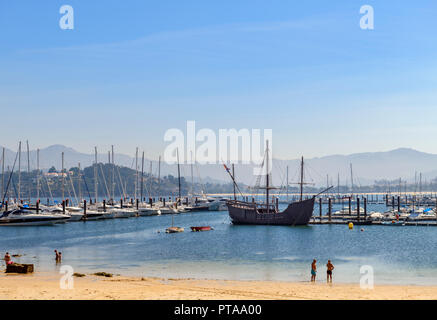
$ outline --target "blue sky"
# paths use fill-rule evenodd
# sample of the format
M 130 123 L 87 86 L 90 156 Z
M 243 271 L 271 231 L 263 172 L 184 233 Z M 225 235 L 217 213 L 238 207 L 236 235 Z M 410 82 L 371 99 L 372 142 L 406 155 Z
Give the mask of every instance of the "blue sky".
M 241 128 L 273 128 L 273 151 L 276 158 L 314 157 L 337 153 L 346 154 L 357 152 L 390 150 L 399 147 L 410 147 L 437 154 L 437 145 L 433 141 L 437 133 L 437 26 L 435 1 L 277 1 L 33 1 L 0 2 L 0 106 L 2 121 L 0 144 L 16 150 L 18 140 L 28 140 L 34 148 L 60 143 L 84 152 L 92 152 L 94 144 L 105 150 L 113 143 L 119 152 L 134 154 L 136 145 L 145 150 L 148 157 L 157 158 L 166 145 L 162 139 L 168 128 L 184 129 L 186 120 L 195 120 L 198 129 Z M 59 25 L 59 9 L 64 3 L 74 7 L 75 30 L 60 30 Z M 360 30 L 360 6 L 371 4 L 375 12 L 375 30 Z

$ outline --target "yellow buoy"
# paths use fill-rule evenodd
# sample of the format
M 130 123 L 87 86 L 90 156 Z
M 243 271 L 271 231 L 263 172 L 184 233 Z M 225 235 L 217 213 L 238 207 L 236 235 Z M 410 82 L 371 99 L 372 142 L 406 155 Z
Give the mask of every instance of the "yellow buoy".
M 352 230 L 354 225 L 353 224 L 352 222 L 349 222 L 348 226 L 350 230 Z

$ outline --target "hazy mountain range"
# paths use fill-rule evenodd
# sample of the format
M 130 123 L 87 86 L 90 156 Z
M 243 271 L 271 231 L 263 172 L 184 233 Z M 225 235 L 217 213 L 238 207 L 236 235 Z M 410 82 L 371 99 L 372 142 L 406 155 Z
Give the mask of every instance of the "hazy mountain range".
M 375 180 L 387 179 L 392 180 L 401 178 L 413 182 L 415 178 L 415 172 L 422 173 L 422 181 L 433 179 L 437 176 L 437 155 L 422 152 L 406 148 L 401 148 L 390 151 L 359 153 L 347 155 L 334 155 L 305 159 L 305 181 L 313 183 L 317 186 L 326 185 L 328 174 L 330 184 L 337 185 L 337 179 L 340 174 L 340 185 L 351 185 L 351 176 L 350 163 L 353 167 L 353 173 L 354 185 L 366 185 L 373 184 Z M 94 154 L 81 153 L 71 148 L 61 145 L 53 145 L 46 148 L 40 149 L 40 168 L 46 170 L 52 166 L 59 170 L 61 169 L 61 152 L 64 152 L 65 168 L 77 167 L 79 161 L 82 167 L 89 166 L 94 162 Z M 299 178 L 300 159 L 288 160 L 273 159 L 273 184 L 282 185 L 286 178 L 286 167 L 289 166 L 289 182 L 297 182 Z M 212 165 L 194 165 L 193 170 L 194 181 L 223 182 L 230 183 L 229 178 L 221 163 Z M 253 166 L 237 164 L 235 168 L 237 181 L 253 186 L 258 178 L 253 175 Z M 131 168 L 135 168 L 135 159 L 128 155 L 116 153 L 114 157 L 117 165 L 125 166 Z M 161 163 L 161 177 L 169 174 L 177 175 L 177 166 Z M 157 175 L 158 162 L 146 159 L 144 167 L 144 172 L 149 173 L 152 162 L 152 174 Z M 13 150 L 5 149 L 6 166 L 12 167 L 16 154 Z M 180 173 L 190 181 L 191 177 L 191 166 L 182 164 Z M 24 144 L 22 148 L 21 165 L 22 170 L 27 170 L 27 152 Z M 36 169 L 36 150 L 30 150 L 30 169 Z M 99 153 L 98 162 L 108 162 L 108 154 Z M 141 157 L 138 162 L 141 171 Z

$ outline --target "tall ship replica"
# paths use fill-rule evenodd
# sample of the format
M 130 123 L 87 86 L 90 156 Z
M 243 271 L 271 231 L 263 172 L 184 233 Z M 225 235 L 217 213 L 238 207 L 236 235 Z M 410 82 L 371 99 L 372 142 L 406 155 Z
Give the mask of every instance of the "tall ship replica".
M 269 160 L 269 147 L 267 142 L 264 162 L 266 169 L 266 185 L 256 189 L 264 189 L 266 194 L 266 202 L 262 203 L 242 201 L 236 200 L 234 191 L 234 200 L 227 200 L 226 202 L 231 220 L 233 224 L 266 225 L 288 225 L 292 226 L 307 225 L 312 216 L 316 195 L 306 200 L 303 199 L 303 185 L 305 184 L 303 180 L 304 172 L 304 168 L 303 157 L 301 163 L 300 183 L 300 200 L 289 204 L 285 210 L 279 212 L 277 200 L 275 204 L 270 203 L 269 191 L 276 188 L 270 185 Z M 234 189 L 239 189 L 233 173 L 224 165 L 234 184 Z

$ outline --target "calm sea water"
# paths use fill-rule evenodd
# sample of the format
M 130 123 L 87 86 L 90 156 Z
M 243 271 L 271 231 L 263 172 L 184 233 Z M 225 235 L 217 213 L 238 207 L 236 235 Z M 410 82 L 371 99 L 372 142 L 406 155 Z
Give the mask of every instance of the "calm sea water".
M 408 226 L 402 227 L 364 226 L 364 233 L 357 227 L 350 231 L 346 225 L 318 225 L 302 227 L 272 226 L 236 226 L 231 224 L 227 212 L 211 212 L 207 211 L 174 215 L 175 225 L 185 227 L 185 232 L 178 234 L 165 234 L 165 228 L 171 225 L 171 215 L 70 223 L 52 226 L 24 227 L 1 227 L 0 251 L 24 255 L 12 260 L 24 263 L 34 263 L 37 271 L 57 271 L 60 266 L 55 264 L 53 250 L 57 249 L 63 253 L 63 264 L 71 265 L 75 271 L 83 273 L 101 271 L 124 275 L 218 279 L 308 281 L 310 277 L 310 265 L 313 258 L 318 260 L 319 280 L 325 280 L 327 259 L 331 259 L 335 266 L 334 279 L 339 282 L 359 283 L 361 265 L 369 265 L 373 267 L 376 284 L 402 284 L 437 285 L 437 228 Z M 191 233 L 189 227 L 194 225 L 211 225 L 215 230 L 208 232 Z M 386 207 L 369 206 L 369 211 Z M 318 215 L 318 205 L 314 208 Z

